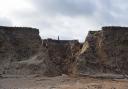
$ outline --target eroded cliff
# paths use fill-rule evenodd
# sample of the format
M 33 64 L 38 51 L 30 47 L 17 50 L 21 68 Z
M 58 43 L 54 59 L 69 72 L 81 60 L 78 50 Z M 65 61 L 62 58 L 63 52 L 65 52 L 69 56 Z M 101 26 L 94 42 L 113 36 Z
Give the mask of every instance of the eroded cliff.
M 76 40 L 66 40 L 42 39 L 40 38 L 38 29 L 33 28 L 19 27 L 2 27 L 1 25 L 0 30 L 0 74 L 24 75 L 37 74 L 49 76 L 55 76 L 65 74 L 71 75 L 72 74 L 80 75 L 87 74 L 91 75 L 96 74 L 100 74 L 104 73 L 109 74 L 118 74 L 127 75 L 128 73 L 128 67 L 127 65 L 128 61 L 127 57 L 128 53 L 128 28 L 126 27 L 103 27 L 102 30 L 96 31 L 89 31 L 88 35 L 84 43 L 85 44 L 80 43 Z
M 63 74 L 69 74 L 69 72 L 71 72 L 70 68 L 72 64 L 74 61 L 74 56 L 79 50 L 82 45 L 76 40 L 62 40 L 46 39 L 42 40 L 39 35 L 39 30 L 34 28 L 18 27 L 2 27 L 1 25 L 0 30 L 0 74 L 5 74 L 22 75 L 39 74 L 49 76 L 55 76 Z
M 72 64 L 75 62 L 75 58 L 74 57 L 78 52 L 82 46 L 82 44 L 81 44 L 76 40 L 61 40 L 45 39 L 47 40 L 43 40 L 43 49 L 46 49 L 47 50 L 47 54 L 49 58 L 45 59 L 44 60 L 46 64 L 47 62 L 46 67 L 47 67 L 45 72 L 43 73 L 46 75 L 53 76 L 65 74 L 69 74 L 73 71 L 71 70 L 73 66 Z
M 0 29 L 0 73 L 4 73 L 12 67 L 10 66 L 17 62 L 25 60 L 28 60 L 31 56 L 36 54 L 39 50 L 41 46 L 41 38 L 40 38 L 38 29 L 22 27 L 5 27 L 1 26 Z
M 126 27 L 103 27 L 102 30 L 98 31 L 91 31 L 89 32 L 85 42 L 81 51 L 77 57 L 77 64 L 76 62 L 77 68 L 77 73 L 82 74 L 98 74 L 102 73 L 115 74 L 120 74 L 127 75 L 128 73 L 128 65 L 127 67 L 128 59 L 128 28 Z

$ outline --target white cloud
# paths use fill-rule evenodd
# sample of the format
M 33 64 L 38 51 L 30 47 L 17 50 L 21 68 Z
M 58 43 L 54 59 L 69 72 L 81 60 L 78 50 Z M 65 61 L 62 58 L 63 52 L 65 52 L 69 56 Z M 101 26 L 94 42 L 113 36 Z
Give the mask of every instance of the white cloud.
M 4 17 L 0 17 L 0 25 L 3 26 L 8 26 L 12 25 L 12 23 L 8 18 Z
M 93 30 L 98 29 L 105 25 L 116 25 L 127 26 L 128 20 L 128 11 L 127 13 L 128 7 L 128 1 L 126 0 L 0 0 L 0 25 L 4 25 L 21 26 L 26 26 L 35 27 L 40 29 L 40 35 L 44 38 L 51 38 L 49 37 L 56 38 L 59 34 L 61 39 L 78 39 L 83 42 L 88 31 L 89 30 Z
M 29 3 L 25 0 L 0 0 L 1 4 L 0 2 L 0 11 L 1 15 L 0 13 L 1 17 L 2 15 L 6 16 L 13 12 L 13 11 L 18 10 L 25 10 L 26 8 L 29 9 L 27 8 L 31 9 L 32 8 L 30 3 Z

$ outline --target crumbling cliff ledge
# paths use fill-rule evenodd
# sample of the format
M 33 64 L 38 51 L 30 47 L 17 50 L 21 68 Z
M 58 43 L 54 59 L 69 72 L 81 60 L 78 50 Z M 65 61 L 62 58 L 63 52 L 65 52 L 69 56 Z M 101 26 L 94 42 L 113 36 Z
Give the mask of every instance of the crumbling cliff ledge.
M 112 26 L 108 27 L 102 27 L 102 30 L 96 31 L 91 31 L 89 32 L 87 37 L 84 43 L 83 48 L 82 47 L 80 54 L 79 52 L 79 56 L 76 57 L 77 61 L 76 62 L 76 73 L 79 74 L 87 74 L 91 75 L 104 73 L 109 74 L 117 74 L 128 75 L 128 41 L 128 27 L 121 27 L 115 26 Z

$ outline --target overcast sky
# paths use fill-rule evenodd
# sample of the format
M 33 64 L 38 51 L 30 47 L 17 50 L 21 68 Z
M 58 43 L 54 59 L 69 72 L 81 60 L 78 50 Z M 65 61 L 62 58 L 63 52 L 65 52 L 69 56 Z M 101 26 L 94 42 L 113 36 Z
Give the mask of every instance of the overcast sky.
M 9 26 L 23 26 L 32 27 L 40 29 L 40 34 L 42 38 L 57 38 L 58 34 L 60 37 L 60 39 L 79 39 L 80 41 L 84 41 L 88 31 L 91 30 L 98 30 L 103 26 L 117 25 L 124 26 L 128 26 L 128 0 L 0 0 L 0 25 Z

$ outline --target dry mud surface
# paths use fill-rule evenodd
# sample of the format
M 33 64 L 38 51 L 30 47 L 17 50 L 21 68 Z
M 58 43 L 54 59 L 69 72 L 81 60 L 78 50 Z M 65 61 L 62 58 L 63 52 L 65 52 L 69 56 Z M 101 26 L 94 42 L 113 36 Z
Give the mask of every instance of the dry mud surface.
M 97 78 L 99 79 L 94 78 L 84 77 L 69 77 L 65 75 L 56 77 L 42 77 L 35 75 L 37 76 L 33 75 L 35 76 L 28 76 L 30 77 L 24 76 L 5 76 L 2 78 L 0 78 L 0 89 L 128 89 L 128 80 L 126 79 L 105 79 Z

